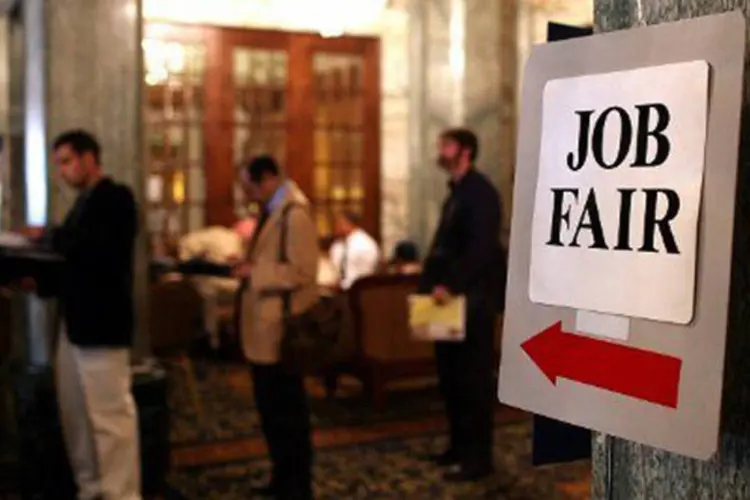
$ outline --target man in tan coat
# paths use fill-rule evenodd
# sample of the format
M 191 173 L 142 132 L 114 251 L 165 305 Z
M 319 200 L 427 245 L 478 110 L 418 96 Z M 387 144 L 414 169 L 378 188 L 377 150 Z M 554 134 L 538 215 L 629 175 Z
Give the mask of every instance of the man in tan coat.
M 243 353 L 250 363 L 256 402 L 273 467 L 270 485 L 258 489 L 255 493 L 283 500 L 312 500 L 312 451 L 309 414 L 302 377 L 281 368 L 280 347 L 284 331 L 285 314 L 297 314 L 311 307 L 318 299 L 318 288 L 316 282 L 319 254 L 316 230 L 308 201 L 295 183 L 282 177 L 278 165 L 271 157 L 263 156 L 253 159 L 241 175 L 249 195 L 261 204 L 261 215 L 255 235 L 249 245 L 246 260 L 235 269 L 235 275 L 242 278 L 243 284 L 239 293 L 239 324 Z

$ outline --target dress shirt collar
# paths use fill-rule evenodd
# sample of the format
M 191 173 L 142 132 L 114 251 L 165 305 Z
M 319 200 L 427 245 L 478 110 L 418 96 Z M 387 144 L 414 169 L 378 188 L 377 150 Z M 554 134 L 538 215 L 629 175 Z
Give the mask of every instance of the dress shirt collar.
M 266 205 L 266 209 L 268 213 L 272 213 L 275 210 L 280 207 L 285 197 L 287 190 L 287 186 L 286 182 L 282 182 Z

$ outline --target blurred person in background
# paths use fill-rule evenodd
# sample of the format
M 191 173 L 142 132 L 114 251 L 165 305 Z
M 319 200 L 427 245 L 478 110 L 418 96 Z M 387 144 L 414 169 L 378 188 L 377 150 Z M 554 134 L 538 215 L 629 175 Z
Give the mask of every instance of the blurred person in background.
M 246 248 L 255 231 L 257 220 L 254 216 L 238 221 L 232 228 L 220 226 L 210 226 L 184 235 L 178 242 L 178 254 L 180 262 L 203 262 L 219 266 L 232 266 L 243 258 Z M 189 277 L 203 301 L 203 314 L 205 335 L 201 340 L 200 349 L 205 349 L 203 342 L 208 341 L 208 355 L 216 354 L 221 345 L 221 310 L 232 306 L 239 284 L 238 280 L 230 277 L 203 275 Z
M 395 247 L 389 265 L 389 272 L 399 274 L 412 275 L 421 273 L 421 266 L 419 252 L 418 248 L 415 243 L 408 241 L 400 241 Z
M 329 252 L 331 262 L 337 268 L 341 290 L 347 291 L 355 281 L 361 278 L 375 273 L 381 261 L 381 253 L 377 242 L 365 231 L 361 228 L 359 219 L 355 214 L 348 212 L 336 213 L 334 226 L 336 239 Z
M 445 304 L 454 297 L 463 296 L 466 302 L 465 339 L 461 342 L 436 342 L 436 357 L 440 387 L 445 403 L 449 424 L 450 446 L 442 453 L 431 458 L 438 464 L 449 468 L 443 477 L 449 482 L 477 481 L 493 472 L 493 418 L 496 389 L 494 375 L 494 345 L 496 318 L 500 301 L 505 262 L 500 244 L 501 206 L 499 193 L 486 176 L 474 167 L 479 150 L 479 143 L 475 133 L 463 127 L 444 131 L 438 138 L 438 166 L 449 176 L 449 193 L 442 207 L 441 217 L 420 278 L 419 293 L 431 295 L 437 304 Z

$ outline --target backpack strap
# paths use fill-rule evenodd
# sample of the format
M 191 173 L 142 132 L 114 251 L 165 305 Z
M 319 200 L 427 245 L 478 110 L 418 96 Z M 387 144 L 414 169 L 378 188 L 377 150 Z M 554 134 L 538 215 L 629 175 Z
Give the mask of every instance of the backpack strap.
M 288 221 L 291 210 L 297 207 L 302 207 L 297 203 L 291 202 L 284 207 L 280 218 L 280 222 L 281 226 L 280 231 L 279 253 L 278 260 L 279 263 L 289 263 L 288 256 L 288 250 L 287 246 L 288 242 Z
M 302 207 L 297 203 L 291 202 L 284 206 L 280 219 L 280 233 L 279 250 L 278 263 L 289 263 L 288 254 L 288 221 L 291 210 L 297 207 Z M 283 315 L 284 321 L 291 316 L 291 295 L 292 291 L 282 291 Z

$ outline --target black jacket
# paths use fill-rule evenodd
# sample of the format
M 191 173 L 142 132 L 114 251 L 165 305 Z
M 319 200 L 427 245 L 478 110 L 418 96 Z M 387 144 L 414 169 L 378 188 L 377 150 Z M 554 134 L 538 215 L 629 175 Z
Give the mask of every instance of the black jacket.
M 435 286 L 446 286 L 454 295 L 481 296 L 495 299 L 496 304 L 502 302 L 506 264 L 500 243 L 501 217 L 501 203 L 499 193 L 486 176 L 472 168 L 460 181 L 450 183 L 450 193 L 443 205 L 440 222 L 424 266 L 420 284 L 420 293 L 430 293 Z
M 128 347 L 132 345 L 134 324 L 133 275 L 134 246 L 138 227 L 137 207 L 131 189 L 105 178 L 88 192 L 80 195 L 61 226 L 50 231 L 45 238 L 52 250 L 62 255 L 66 260 L 62 274 L 62 281 L 56 293 L 67 329 L 68 339 L 75 345 L 83 347 Z

